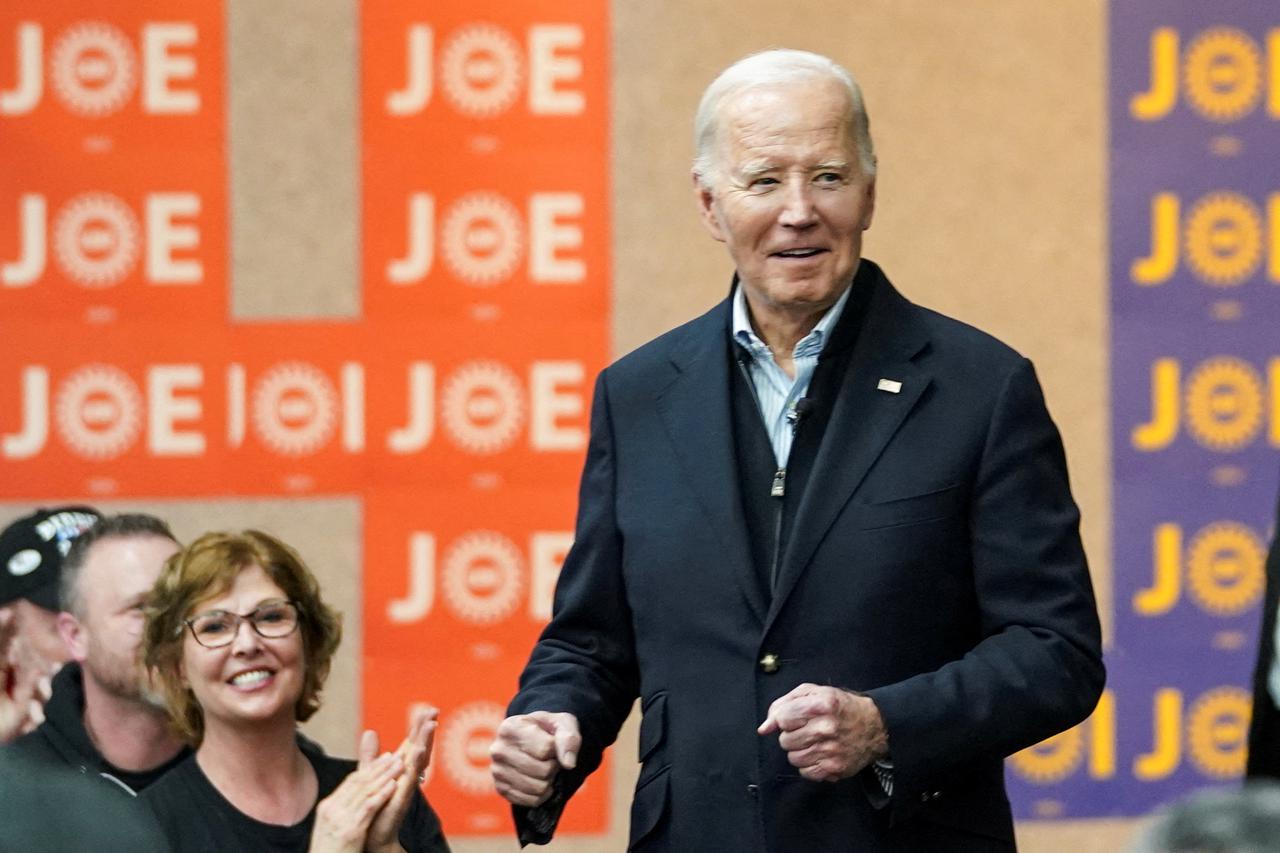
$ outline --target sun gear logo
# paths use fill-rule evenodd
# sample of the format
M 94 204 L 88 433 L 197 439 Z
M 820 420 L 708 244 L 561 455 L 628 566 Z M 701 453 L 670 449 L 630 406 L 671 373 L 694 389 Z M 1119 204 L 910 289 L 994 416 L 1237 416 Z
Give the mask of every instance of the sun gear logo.
M 492 454 L 508 449 L 517 436 L 525 416 L 525 403 L 519 380 L 511 370 L 499 363 L 491 361 L 479 361 L 466 364 L 457 370 L 445 385 L 442 401 L 443 420 L 450 435 L 458 446 L 469 453 Z
M 330 380 L 315 367 L 301 362 L 287 362 L 272 368 L 259 380 L 254 391 L 252 408 L 256 435 L 272 450 L 285 456 L 301 456 L 314 453 L 333 437 L 337 421 L 338 396 Z
M 460 112 L 478 118 L 488 118 L 509 108 L 518 96 L 524 74 L 518 44 L 504 29 L 486 24 L 477 24 L 457 32 L 449 41 L 441 57 L 443 83 L 447 96 Z
M 87 366 L 75 372 L 63 382 L 57 397 L 55 409 L 55 423 L 64 442 L 72 452 L 86 459 L 106 460 L 118 457 L 136 441 L 141 429 L 142 397 L 136 386 L 126 373 L 113 366 L 97 364 Z
M 1184 239 L 1188 264 L 1199 278 L 1211 286 L 1224 287 L 1239 285 L 1253 275 L 1263 258 L 1264 224 L 1258 209 L 1251 200 L 1237 193 L 1215 191 L 1199 199 L 1187 217 Z
M 1265 68 L 1257 43 L 1247 34 L 1233 27 L 1215 27 L 1200 33 L 1187 47 L 1184 62 L 1184 76 L 1187 96 L 1196 111 L 1212 121 L 1223 123 L 1235 121 L 1252 112 L 1262 97 Z M 1280 59 L 1272 57 L 1272 63 L 1280 63 Z M 1280 84 L 1273 76 L 1272 85 Z
M 54 225 L 53 244 L 60 267 L 68 277 L 86 287 L 97 288 L 113 286 L 123 280 L 135 266 L 139 255 L 140 229 L 136 218 L 130 208 L 114 196 L 103 193 L 85 193 L 71 200 L 61 211 Z
M 505 714 L 504 708 L 495 702 L 478 701 L 456 708 L 443 723 L 440 735 L 440 755 L 445 776 L 455 785 L 471 795 L 480 796 L 491 794 L 495 789 L 489 768 L 489 747 Z
M 1253 701 L 1250 693 L 1238 687 L 1230 686 L 1211 690 L 1200 697 L 1188 712 L 1187 729 L 1188 753 L 1192 763 L 1207 777 L 1222 781 L 1239 779 L 1244 772 L 1247 754 L 1247 739 Z
M 476 531 L 459 538 L 445 556 L 443 562 L 443 591 L 450 606 L 461 617 L 474 624 L 490 624 L 509 617 L 520 605 L 525 587 L 523 569 L 520 552 L 510 540 L 500 534 L 489 531 Z
M 54 90 L 65 105 L 74 112 L 86 117 L 94 118 L 118 111 L 134 93 L 138 80 L 137 63 L 132 44 L 117 27 L 102 22 L 84 22 L 69 29 L 54 43 L 50 58 L 50 69 Z
M 1238 615 L 1257 605 L 1262 596 L 1265 584 L 1266 546 L 1251 529 L 1244 525 L 1232 522 L 1218 522 L 1209 525 L 1197 533 L 1188 548 L 1186 557 L 1188 586 L 1196 603 L 1206 612 L 1220 616 Z
M 480 287 L 489 286 L 509 277 L 514 271 L 520 259 L 524 240 L 520 214 L 510 202 L 495 193 L 476 192 L 459 199 L 452 207 L 443 224 L 443 240 L 444 258 L 452 273 L 465 282 Z

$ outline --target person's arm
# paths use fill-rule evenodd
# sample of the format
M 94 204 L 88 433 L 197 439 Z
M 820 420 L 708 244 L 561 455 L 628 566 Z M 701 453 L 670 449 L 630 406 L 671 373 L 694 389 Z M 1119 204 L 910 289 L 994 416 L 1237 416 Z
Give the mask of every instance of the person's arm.
M 622 575 L 622 542 L 615 518 L 615 450 L 606 371 L 597 380 L 591 418 L 591 434 L 580 488 L 575 540 L 557 582 L 552 618 L 535 647 L 520 680 L 520 689 L 507 712 L 514 717 L 543 712 L 571 715 L 580 731 L 580 744 L 568 768 L 560 760 L 545 799 L 535 807 L 512 805 L 521 843 L 544 843 L 552 837 L 562 806 L 600 762 L 605 748 L 614 740 L 638 692 L 638 677 L 631 618 Z
M 1006 756 L 1082 721 L 1093 709 L 1104 685 L 1099 619 L 1078 529 L 1079 514 L 1070 493 L 1062 441 L 1047 411 L 1031 363 L 1021 358 L 1001 381 L 972 493 L 970 516 L 971 561 L 980 641 L 964 656 L 935 670 L 865 692 L 884 718 L 893 770 L 892 806 L 900 818 L 920 806 L 920 798 L 942 778 L 976 759 Z

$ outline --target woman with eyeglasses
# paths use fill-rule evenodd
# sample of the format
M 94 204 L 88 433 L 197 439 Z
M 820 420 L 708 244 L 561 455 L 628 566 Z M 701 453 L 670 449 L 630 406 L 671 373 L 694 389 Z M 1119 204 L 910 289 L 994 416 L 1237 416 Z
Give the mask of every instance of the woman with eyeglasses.
M 435 727 L 434 711 L 416 715 L 399 750 L 379 755 L 375 733 L 363 733 L 358 762 L 327 757 L 298 739 L 296 728 L 320 707 L 320 693 L 341 637 L 340 616 L 323 601 L 315 578 L 293 549 L 266 533 L 250 530 L 238 534 L 209 532 L 170 558 L 149 599 L 143 642 L 143 658 L 163 691 L 175 729 L 194 749 L 194 754 L 148 788 L 143 799 L 155 813 L 175 853 L 244 850 L 299 851 L 401 851 L 427 853 L 449 850 L 437 817 L 419 790 Z

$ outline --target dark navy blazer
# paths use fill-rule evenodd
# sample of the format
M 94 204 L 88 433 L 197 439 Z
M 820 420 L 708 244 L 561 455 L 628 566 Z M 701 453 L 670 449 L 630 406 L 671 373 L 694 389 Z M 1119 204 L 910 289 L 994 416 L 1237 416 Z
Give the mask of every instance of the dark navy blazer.
M 598 379 L 574 545 L 558 580 L 552 619 L 532 653 L 510 711 L 567 711 L 578 715 L 584 738 L 578 769 L 560 778 L 560 796 L 569 796 L 611 743 L 638 696 L 643 710 L 629 849 L 683 851 L 976 851 L 1013 849 L 1012 821 L 1003 783 L 1002 757 L 1080 722 L 1094 707 L 1104 683 L 1099 624 L 1060 439 L 1029 361 L 982 332 L 906 301 L 873 263 L 863 260 L 853 286 L 872 288 L 867 314 L 783 555 L 774 595 L 767 599 L 754 575 L 737 476 L 730 412 L 729 300 L 617 361 Z M 869 694 L 886 721 L 895 780 L 892 798 L 884 798 L 869 772 L 837 783 L 807 782 L 789 765 L 776 737 L 755 734 L 771 702 L 804 681 L 832 685 Z M 555 829 L 544 810 L 515 810 L 523 841 L 545 841 Z M 879 388 L 881 378 L 902 383 L 899 392 Z

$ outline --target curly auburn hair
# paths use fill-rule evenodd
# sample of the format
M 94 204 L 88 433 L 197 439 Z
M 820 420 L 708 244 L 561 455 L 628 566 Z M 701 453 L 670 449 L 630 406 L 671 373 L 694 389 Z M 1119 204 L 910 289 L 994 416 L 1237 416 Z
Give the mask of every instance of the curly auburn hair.
M 341 641 L 341 614 L 322 601 L 318 582 L 296 551 L 273 536 L 255 529 L 238 533 L 208 532 L 169 558 L 148 599 L 142 646 L 143 661 L 154 675 L 163 694 L 175 733 L 192 747 L 200 745 L 204 732 L 203 711 L 183 679 L 180 666 L 187 635 L 185 620 L 191 617 L 197 605 L 230 589 L 240 571 L 258 565 L 298 608 L 305 660 L 304 688 L 294 708 L 297 721 L 307 721 L 320 706 L 320 693 L 330 670 L 332 657 Z

